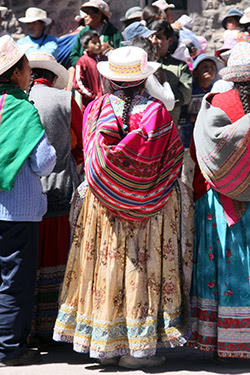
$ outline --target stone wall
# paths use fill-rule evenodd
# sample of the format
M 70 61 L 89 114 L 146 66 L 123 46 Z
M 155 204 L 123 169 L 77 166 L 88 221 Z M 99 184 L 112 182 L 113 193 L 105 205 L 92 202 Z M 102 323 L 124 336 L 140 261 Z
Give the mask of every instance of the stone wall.
M 80 4 L 82 4 L 81 0 L 25 0 L 1 0 L 1 5 L 7 6 L 9 10 L 6 14 L 3 20 L 3 27 L 17 39 L 22 36 L 25 31 L 16 19 L 23 16 L 27 7 L 34 6 L 47 10 L 48 15 L 53 19 L 53 23 L 50 32 L 58 37 L 74 29 L 77 25 L 73 18 L 79 13 Z M 237 8 L 243 10 L 249 6 L 249 0 L 243 0 L 239 1 L 235 0 L 188 0 L 188 9 L 187 13 L 193 18 L 195 23 L 194 32 L 207 38 L 209 45 L 208 51 L 212 53 L 223 44 L 223 29 L 221 25 L 221 21 L 230 8 Z M 128 8 L 132 6 L 146 4 L 146 0 L 127 0 L 123 1 L 119 0 L 109 0 L 109 5 L 112 12 L 111 22 L 115 24 L 117 27 L 121 27 L 120 19 Z M 174 11 L 175 20 L 184 12 L 181 11 Z
M 249 6 L 249 0 L 244 0 L 240 1 L 234 0 L 224 0 L 220 1 L 216 0 L 203 0 L 199 1 L 195 0 L 188 0 L 188 11 L 190 15 L 194 20 L 195 25 L 193 31 L 198 35 L 202 35 L 208 40 L 209 52 L 214 54 L 215 50 L 221 47 L 223 43 L 223 34 L 224 30 L 221 25 L 221 21 L 225 16 L 229 9 L 236 8 L 243 11 L 245 9 Z

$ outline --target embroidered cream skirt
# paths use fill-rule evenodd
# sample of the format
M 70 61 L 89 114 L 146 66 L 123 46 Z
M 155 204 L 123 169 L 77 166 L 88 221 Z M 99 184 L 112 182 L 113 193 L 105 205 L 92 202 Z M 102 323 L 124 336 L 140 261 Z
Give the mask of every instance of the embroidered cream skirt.
M 123 355 L 140 357 L 157 354 L 166 348 L 182 345 L 186 342 L 189 332 L 189 307 L 188 296 L 190 281 L 192 257 L 192 233 L 193 219 L 191 205 L 186 204 L 182 211 L 189 219 L 190 228 L 182 233 L 180 193 L 180 189 L 175 187 L 167 204 L 158 214 L 143 222 L 127 222 L 109 213 L 88 189 L 75 228 L 60 299 L 60 307 L 54 330 L 55 341 L 72 342 L 75 350 L 84 353 L 89 352 L 91 357 L 106 358 Z

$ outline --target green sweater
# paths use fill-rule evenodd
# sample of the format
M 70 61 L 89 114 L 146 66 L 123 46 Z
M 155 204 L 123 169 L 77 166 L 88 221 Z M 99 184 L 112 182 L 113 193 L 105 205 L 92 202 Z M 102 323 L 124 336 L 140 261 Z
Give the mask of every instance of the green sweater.
M 100 35 L 102 43 L 106 42 L 106 43 L 110 44 L 111 47 L 116 48 L 117 48 L 121 46 L 121 42 L 123 39 L 121 32 L 114 26 L 111 23 L 107 22 L 103 25 Z M 75 66 L 78 60 L 82 55 L 84 50 L 80 42 L 80 39 L 83 33 L 89 30 L 90 28 L 91 27 L 87 26 L 82 29 L 78 35 L 75 43 L 72 49 L 72 51 L 70 55 L 70 62 L 72 66 Z

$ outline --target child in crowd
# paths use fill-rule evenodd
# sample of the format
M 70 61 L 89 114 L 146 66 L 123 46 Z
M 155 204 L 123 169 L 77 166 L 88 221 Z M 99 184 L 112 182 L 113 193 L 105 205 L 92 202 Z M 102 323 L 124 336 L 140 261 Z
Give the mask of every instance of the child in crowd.
M 204 54 L 200 54 L 195 61 L 193 67 L 193 78 L 192 97 L 190 103 L 182 108 L 179 125 L 181 125 L 181 137 L 183 144 L 185 148 L 189 148 L 190 141 L 192 136 L 194 126 L 198 113 L 200 109 L 202 99 L 205 94 L 211 91 L 212 84 L 216 77 L 218 65 L 219 62 L 216 57 Z
M 238 35 L 241 28 L 240 24 L 240 20 L 243 15 L 243 14 L 240 10 L 236 9 L 231 9 L 223 19 L 222 21 L 222 25 L 225 30 L 223 36 L 224 44 L 226 40 L 229 44 L 230 42 L 232 48 L 237 42 Z
M 200 109 L 202 100 L 205 94 L 211 91 L 213 82 L 215 81 L 219 67 L 219 60 L 215 57 L 204 54 L 200 54 L 194 62 L 192 76 L 193 74 L 192 96 L 189 104 L 182 107 L 179 123 L 181 139 L 185 149 L 182 173 L 182 180 L 192 189 L 193 184 L 194 164 L 191 158 L 189 150 L 191 138 L 192 138 L 194 126 L 198 113 Z
M 98 61 L 102 61 L 107 59 L 102 53 L 102 49 L 100 39 L 97 31 L 89 30 L 82 35 L 80 39 L 82 45 L 84 49 L 83 55 L 76 64 L 75 69 L 75 73 L 74 77 L 73 86 L 81 95 L 82 99 L 81 107 L 83 112 L 86 108 L 87 104 L 104 93 L 103 79 L 100 75 L 98 71 L 96 66 Z

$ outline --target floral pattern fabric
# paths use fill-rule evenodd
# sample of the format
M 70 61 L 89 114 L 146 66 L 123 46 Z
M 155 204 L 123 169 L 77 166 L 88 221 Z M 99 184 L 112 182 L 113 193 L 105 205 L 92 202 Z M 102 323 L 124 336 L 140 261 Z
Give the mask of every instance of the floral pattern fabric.
M 231 227 L 227 225 L 222 206 L 219 199 L 218 193 L 211 189 L 197 201 L 195 207 L 195 220 L 196 236 L 195 240 L 193 274 L 192 293 L 192 335 L 188 345 L 195 346 L 204 351 L 216 351 L 222 357 L 250 358 L 250 249 L 250 203 L 240 221 Z
M 165 348 L 184 344 L 189 336 L 189 315 L 188 290 L 183 271 L 184 265 L 189 276 L 191 272 L 190 242 L 192 238 L 192 231 L 188 230 L 189 239 L 181 238 L 182 221 L 180 217 L 181 208 L 180 191 L 176 186 L 172 192 L 168 202 L 157 214 L 145 221 L 125 221 L 109 212 L 91 192 L 88 187 L 76 225 L 64 280 L 60 303 L 60 308 L 54 330 L 54 339 L 58 341 L 72 342 L 75 350 L 82 353 L 89 352 L 91 357 L 108 358 L 123 355 L 131 355 L 137 357 L 153 355 Z M 181 244 L 185 244 L 186 259 L 182 259 Z M 183 211 L 187 214 L 191 212 L 187 207 Z

